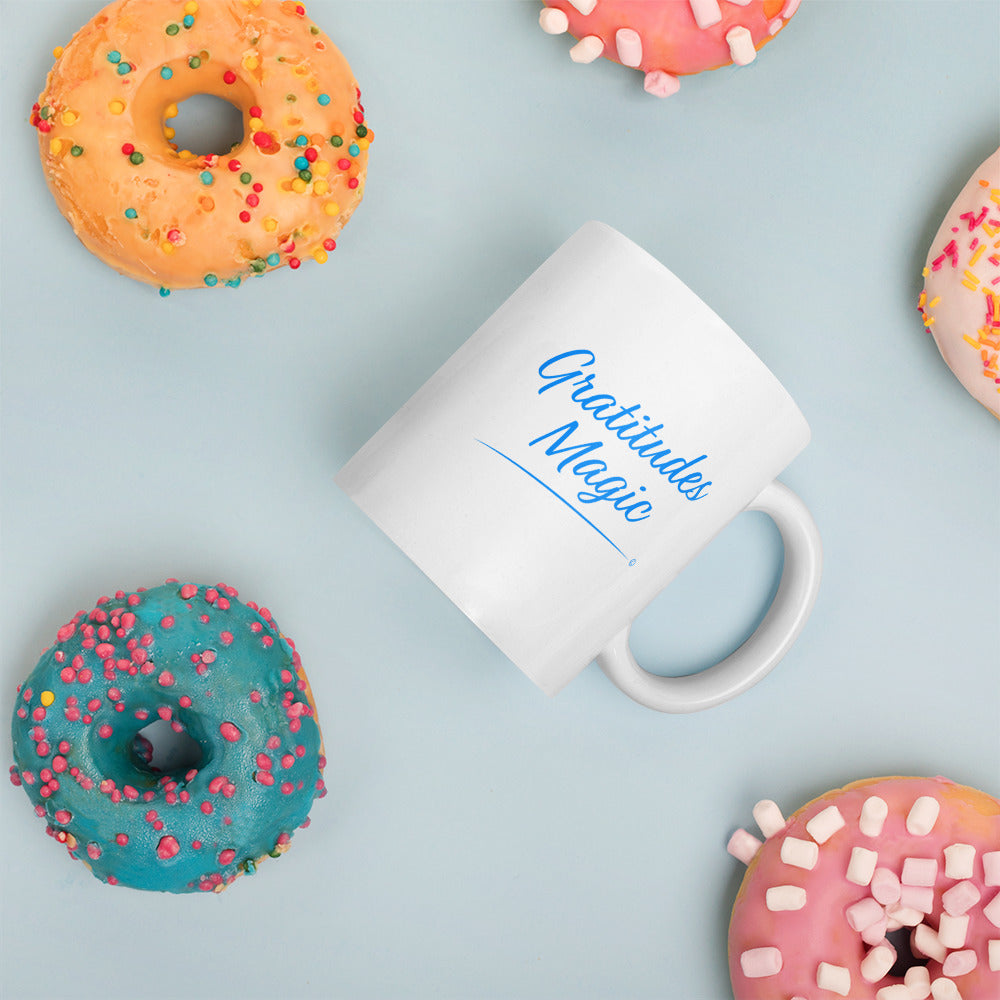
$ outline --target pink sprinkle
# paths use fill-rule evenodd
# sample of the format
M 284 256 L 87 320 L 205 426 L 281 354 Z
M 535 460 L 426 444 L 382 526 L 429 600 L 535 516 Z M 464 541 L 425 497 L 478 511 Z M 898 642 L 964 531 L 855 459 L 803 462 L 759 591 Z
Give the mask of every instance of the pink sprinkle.
M 168 615 L 162 618 L 160 622 L 161 627 L 165 629 L 169 629 L 173 627 L 175 623 L 174 616 Z
M 72 636 L 76 630 L 76 622 L 70 622 L 59 629 L 57 633 L 57 642 L 64 642 L 72 637 Z
M 208 649 L 202 653 L 201 659 L 203 663 L 210 664 L 216 660 L 217 656 L 216 651 Z
M 127 834 L 123 833 L 118 833 L 115 837 L 116 843 L 121 846 L 127 845 L 129 839 Z
M 56 821 L 62 825 L 66 825 L 72 820 L 72 815 L 70 811 L 63 809 L 61 810 L 57 810 L 54 817 Z
M 254 773 L 254 780 L 258 783 L 266 786 L 270 786 L 274 784 L 275 780 L 270 771 L 261 769 Z
M 108 739 L 112 734 L 112 727 L 107 724 L 102 724 L 98 729 L 98 734 L 101 738 Z
M 203 801 L 200 806 L 200 810 L 207 815 L 212 813 L 213 807 L 211 803 L 207 801 Z
M 158 857 L 163 860 L 167 860 L 175 856 L 179 851 L 180 847 L 178 841 L 172 836 L 168 835 L 161 838 L 158 843 L 156 850 Z
M 227 631 L 223 631 L 220 635 L 220 639 L 224 646 L 229 646 L 233 641 L 233 636 L 231 632 Z
M 179 698 L 179 705 L 184 708 L 189 708 L 192 704 L 192 700 L 188 695 L 184 695 Z
M 171 686 L 176 682 L 171 672 L 165 670 L 161 672 L 158 678 L 158 683 L 162 686 L 167 687 Z
M 208 789 L 211 794 L 216 794 L 222 790 L 228 779 L 224 776 L 221 775 L 214 778 L 209 782 Z
M 220 724 L 219 729 L 220 734 L 228 741 L 234 743 L 238 741 L 242 735 L 240 729 L 231 722 L 226 721 Z
M 280 789 L 282 793 L 286 795 L 290 795 L 294 790 L 294 785 L 290 782 L 283 782 Z
M 197 587 L 192 584 L 186 584 L 181 587 L 180 594 L 181 598 L 187 600 L 194 596 L 197 592 Z
M 228 865 L 235 859 L 235 850 L 231 849 L 224 849 L 219 855 L 218 860 L 221 865 Z
M 98 844 L 92 842 L 87 845 L 86 851 L 88 855 L 92 860 L 96 860 L 100 858 L 102 852 Z
M 258 753 L 256 760 L 258 767 L 269 771 L 272 767 L 272 761 L 265 753 Z

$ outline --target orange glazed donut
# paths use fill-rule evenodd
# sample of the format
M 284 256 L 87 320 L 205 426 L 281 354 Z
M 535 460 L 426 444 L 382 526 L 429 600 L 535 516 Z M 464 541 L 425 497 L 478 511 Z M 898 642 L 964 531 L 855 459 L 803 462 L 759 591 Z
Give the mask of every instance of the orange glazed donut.
M 666 97 L 680 89 L 679 77 L 734 64 L 743 66 L 755 60 L 756 52 L 780 31 L 797 10 L 800 0 L 546 0 L 538 22 L 547 34 L 569 33 L 579 40 L 569 51 L 574 62 L 589 63 L 601 56 L 644 72 L 644 89 L 653 96 Z
M 762 800 L 752 810 L 765 842 L 740 829 L 730 839 L 728 851 L 749 865 L 734 905 L 729 932 L 730 975 L 736 1000 L 927 1000 L 986 1000 L 1000 995 L 1000 801 L 980 791 L 941 778 L 891 777 L 859 781 L 816 798 L 786 821 L 775 802 Z
M 56 61 L 30 117 L 39 134 L 42 167 L 58 206 L 86 248 L 124 275 L 161 287 L 161 295 L 177 288 L 240 284 L 243 278 L 311 258 L 324 263 L 336 237 L 362 198 L 371 135 L 351 68 L 329 38 L 308 19 L 303 4 L 286 0 L 115 0 L 80 30 L 65 48 L 55 49 Z M 201 155 L 177 148 L 167 122 L 177 114 L 177 103 L 199 93 L 226 99 L 243 112 L 244 138 L 230 153 Z

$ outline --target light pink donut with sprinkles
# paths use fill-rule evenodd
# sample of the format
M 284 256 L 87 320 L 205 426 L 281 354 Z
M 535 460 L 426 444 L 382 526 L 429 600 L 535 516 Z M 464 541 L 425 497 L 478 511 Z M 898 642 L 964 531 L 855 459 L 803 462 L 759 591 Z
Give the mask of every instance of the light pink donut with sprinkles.
M 1000 418 L 1000 150 L 996 150 L 976 171 L 961 190 L 942 222 L 931 244 L 923 274 L 924 284 L 918 303 L 925 327 L 932 335 L 945 362 L 969 393 L 995 416 Z
M 942 778 L 890 777 L 859 781 L 816 798 L 785 821 L 777 804 L 767 799 L 753 809 L 761 837 L 741 828 L 729 839 L 728 851 L 748 866 L 733 908 L 729 931 L 729 966 L 735 1000 L 928 1000 L 983 1000 L 1000 996 L 1000 801 L 984 792 Z
M 782 30 L 799 7 L 799 0 L 547 0 L 538 20 L 546 34 L 568 33 L 578 39 L 568 52 L 575 63 L 591 63 L 600 56 L 643 72 L 645 92 L 661 98 L 674 94 L 680 88 L 680 77 L 735 64 L 742 67 L 754 61 L 759 50 Z

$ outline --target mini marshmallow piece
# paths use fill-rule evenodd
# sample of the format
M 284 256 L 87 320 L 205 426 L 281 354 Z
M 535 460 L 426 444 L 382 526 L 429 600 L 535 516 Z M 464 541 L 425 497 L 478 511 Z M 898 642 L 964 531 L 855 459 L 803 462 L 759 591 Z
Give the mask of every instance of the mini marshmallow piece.
M 869 983 L 877 983 L 886 976 L 896 961 L 896 950 L 887 944 L 880 944 L 870 950 L 860 964 L 861 976 Z
M 906 829 L 913 836 L 925 836 L 932 830 L 937 820 L 940 810 L 940 803 L 933 796 L 920 796 L 912 806 L 906 820 Z
M 834 965 L 824 962 L 820 962 L 817 971 L 816 983 L 819 988 L 845 996 L 849 995 L 851 980 L 849 968 Z
M 642 45 L 640 35 L 632 28 L 622 28 L 617 31 L 615 36 L 616 50 L 620 62 L 627 67 L 636 68 L 642 63 Z
M 1000 892 L 997 892 L 990 902 L 983 906 L 982 913 L 995 927 L 1000 928 Z
M 925 914 L 932 913 L 934 906 L 934 889 L 929 887 L 903 885 L 901 891 L 899 905 L 904 908 L 913 909 Z
M 982 857 L 983 864 L 985 885 L 990 886 L 1000 886 L 1000 851 L 985 852 Z M 971 877 L 971 873 L 966 877 Z
M 600 36 L 588 35 L 578 41 L 569 51 L 570 58 L 576 63 L 583 64 L 591 63 L 603 54 L 604 44 Z
M 692 13 L 699 28 L 704 29 L 720 22 L 722 18 L 721 9 L 717 0 L 690 0 Z
M 881 918 L 867 928 L 860 932 L 861 938 L 864 943 L 871 945 L 877 945 L 883 942 L 889 929 L 889 919 L 884 913 Z
M 545 33 L 555 35 L 565 33 L 568 29 L 568 18 L 564 11 L 556 8 L 543 7 L 539 15 L 539 24 L 541 28 Z
M 981 899 L 981 893 L 973 882 L 966 880 L 956 884 L 943 892 L 941 896 L 941 901 L 945 912 L 954 916 L 959 916 L 964 914 Z
M 941 977 L 931 982 L 931 995 L 934 1000 L 962 1000 L 961 994 L 953 981 L 943 977 Z
M 781 860 L 786 864 L 812 871 L 818 861 L 819 851 L 818 844 L 790 836 L 786 836 L 782 842 L 780 853 Z
M 835 833 L 846 825 L 842 815 L 836 806 L 830 806 L 817 814 L 806 823 L 806 829 L 810 836 L 819 844 L 823 844 Z
M 976 850 L 973 845 L 958 843 L 954 843 L 944 849 L 945 861 L 945 874 L 948 878 L 957 879 L 970 879 L 973 875 L 973 867 Z
M 901 877 L 901 883 L 905 886 L 933 887 L 936 881 L 938 866 L 937 859 L 908 857 L 904 859 Z
M 930 974 L 926 966 L 920 965 L 914 965 L 904 973 L 904 984 L 909 989 L 912 1000 L 927 1000 L 931 992 Z
M 780 809 L 775 802 L 766 799 L 757 802 L 753 809 L 753 817 L 765 838 L 769 838 L 783 829 L 785 825 L 785 819 Z
M 869 886 L 877 866 L 878 854 L 874 851 L 861 847 L 855 846 L 852 851 L 846 874 L 847 880 L 859 886 Z
M 912 994 L 905 984 L 900 983 L 884 987 L 878 990 L 875 996 L 877 1000 L 911 1000 Z
M 890 869 L 881 867 L 875 869 L 871 882 L 871 889 L 872 895 L 880 904 L 889 905 L 899 901 L 901 888 L 899 877 Z
M 645 91 L 654 96 L 662 98 L 671 96 L 680 89 L 680 81 L 677 77 L 660 70 L 654 70 L 646 73 L 643 86 Z
M 950 952 L 945 959 L 942 966 L 942 971 L 945 976 L 952 977 L 959 977 L 967 974 L 975 969 L 978 964 L 978 959 L 974 949 L 965 949 Z
M 766 907 L 772 912 L 802 909 L 806 904 L 807 897 L 805 889 L 797 886 L 789 885 L 781 885 L 768 888 L 765 895 Z
M 921 923 L 915 927 L 911 935 L 911 950 L 917 954 L 922 955 L 937 962 L 943 962 L 947 954 L 947 950 L 938 937 L 936 933 L 929 925 Z
M 747 978 L 761 978 L 775 975 L 781 971 L 782 965 L 782 956 L 780 950 L 774 947 L 761 947 L 742 951 L 740 958 L 741 967 L 744 974 Z
M 740 827 L 733 833 L 727 845 L 727 852 L 745 864 L 749 864 L 762 845 L 761 841 Z
M 1000 971 L 1000 939 L 993 939 L 988 941 L 988 963 L 991 971 Z
M 569 0 L 571 5 L 584 16 L 587 16 L 592 13 L 598 0 Z
M 942 944 L 949 949 L 961 949 L 966 942 L 970 918 L 968 914 L 958 916 L 942 913 L 939 919 L 938 936 Z
M 730 29 L 725 36 L 733 63 L 739 66 L 746 66 L 756 58 L 756 51 L 750 31 L 745 27 L 737 26 Z
M 860 932 L 873 925 L 885 915 L 881 906 L 871 897 L 867 897 L 847 907 L 845 911 L 846 919 L 853 930 Z
M 884 799 L 878 796 L 871 796 L 864 802 L 859 822 L 859 827 L 863 835 L 870 837 L 880 837 L 888 812 L 888 806 Z
M 925 915 L 924 911 L 911 907 L 906 907 L 898 903 L 886 906 L 886 912 L 891 924 L 895 923 L 896 927 L 890 927 L 890 929 L 897 929 L 905 926 L 914 927 L 922 923 Z

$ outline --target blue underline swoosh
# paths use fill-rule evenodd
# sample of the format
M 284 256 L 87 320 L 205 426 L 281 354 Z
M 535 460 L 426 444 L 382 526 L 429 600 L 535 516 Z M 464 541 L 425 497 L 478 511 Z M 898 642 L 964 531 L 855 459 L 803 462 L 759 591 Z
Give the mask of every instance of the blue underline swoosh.
M 556 491 L 515 460 L 477 437 L 476 441 L 506 460 L 526 474 L 530 478 L 558 499 L 579 517 L 591 528 L 609 543 L 623 558 L 628 559 L 624 552 L 603 532 L 581 512 Z

